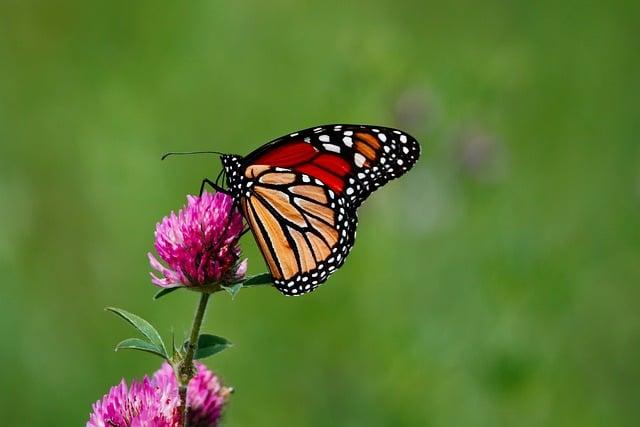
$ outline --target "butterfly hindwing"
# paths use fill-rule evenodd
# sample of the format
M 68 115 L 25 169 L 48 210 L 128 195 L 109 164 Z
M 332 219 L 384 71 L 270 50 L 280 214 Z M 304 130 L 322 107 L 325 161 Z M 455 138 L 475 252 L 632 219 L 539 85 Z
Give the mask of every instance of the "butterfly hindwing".
M 313 290 L 333 272 L 342 265 L 353 244 L 357 222 L 356 211 L 350 205 L 349 200 L 329 189 L 319 180 L 311 178 L 307 175 L 280 169 L 254 167 L 246 172 L 255 179 L 250 196 L 241 198 L 241 207 L 270 270 L 277 288 L 286 295 L 299 295 Z

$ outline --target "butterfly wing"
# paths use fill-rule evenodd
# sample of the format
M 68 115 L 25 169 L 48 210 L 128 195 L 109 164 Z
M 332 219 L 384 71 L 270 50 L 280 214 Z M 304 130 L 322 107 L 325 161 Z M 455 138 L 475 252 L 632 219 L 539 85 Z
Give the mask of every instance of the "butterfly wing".
M 299 295 L 310 291 L 326 280 L 329 275 L 343 264 L 354 243 L 357 223 L 357 208 L 374 190 L 409 170 L 420 156 L 420 146 L 414 138 L 397 129 L 360 125 L 327 125 L 304 130 L 281 137 L 265 145 L 241 160 L 233 160 L 228 174 L 231 192 L 239 198 L 242 209 L 272 274 L 277 288 L 286 295 Z
M 342 265 L 354 242 L 357 220 L 355 208 L 350 207 L 348 199 L 332 190 L 321 181 L 306 174 L 274 167 L 252 166 L 246 170 L 253 180 L 250 194 L 241 198 L 241 207 L 273 277 L 275 286 L 286 295 L 300 295 L 313 290 L 320 284 L 334 271 Z
M 338 194 L 344 194 L 356 208 L 377 188 L 402 175 L 412 167 L 420 156 L 420 145 L 413 137 L 397 129 L 377 126 L 338 124 L 321 126 L 300 131 L 281 137 L 265 145 L 245 158 L 243 164 L 247 167 L 251 165 L 266 165 L 275 166 L 306 174 L 321 181 Z

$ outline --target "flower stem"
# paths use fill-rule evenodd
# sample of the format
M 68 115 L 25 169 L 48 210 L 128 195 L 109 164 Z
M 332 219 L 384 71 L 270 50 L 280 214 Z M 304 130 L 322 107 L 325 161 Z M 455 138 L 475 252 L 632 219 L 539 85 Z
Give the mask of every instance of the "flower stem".
M 193 359 L 196 348 L 201 326 L 206 309 L 210 294 L 206 293 L 201 293 L 200 301 L 193 320 L 190 337 L 187 345 L 185 357 L 180 364 L 178 370 L 178 380 L 180 384 L 179 388 L 180 406 L 180 417 L 182 421 L 181 426 L 188 427 L 188 421 L 187 417 L 189 409 L 187 405 L 187 389 L 189 381 L 195 376 L 195 368 L 193 363 Z

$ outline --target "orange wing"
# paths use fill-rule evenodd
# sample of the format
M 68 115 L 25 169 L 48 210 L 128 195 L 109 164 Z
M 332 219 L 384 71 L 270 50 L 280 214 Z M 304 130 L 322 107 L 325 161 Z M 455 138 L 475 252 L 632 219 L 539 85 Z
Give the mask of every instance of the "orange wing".
M 354 242 L 357 219 L 354 209 L 350 208 L 348 200 L 341 195 L 337 195 L 319 181 L 304 174 L 296 173 L 284 169 L 261 166 L 248 167 L 244 175 L 254 181 L 249 195 L 241 198 L 241 207 L 273 277 L 275 286 L 286 295 L 300 295 L 313 290 L 327 279 L 329 275 L 342 265 Z

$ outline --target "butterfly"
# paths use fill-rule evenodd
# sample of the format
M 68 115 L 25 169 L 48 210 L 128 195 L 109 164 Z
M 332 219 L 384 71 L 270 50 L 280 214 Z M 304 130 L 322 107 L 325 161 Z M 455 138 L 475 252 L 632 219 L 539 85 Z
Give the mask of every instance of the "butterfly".
M 413 137 L 399 130 L 380 126 L 337 124 L 316 127 L 298 131 L 273 140 L 244 157 L 237 155 L 222 155 L 221 160 L 227 186 L 225 190 L 209 180 L 202 181 L 232 196 L 239 207 L 260 249 L 272 276 L 275 287 L 285 295 L 301 295 L 314 290 L 342 265 L 354 244 L 357 225 L 357 209 L 377 188 L 407 172 L 419 158 L 421 147 Z

